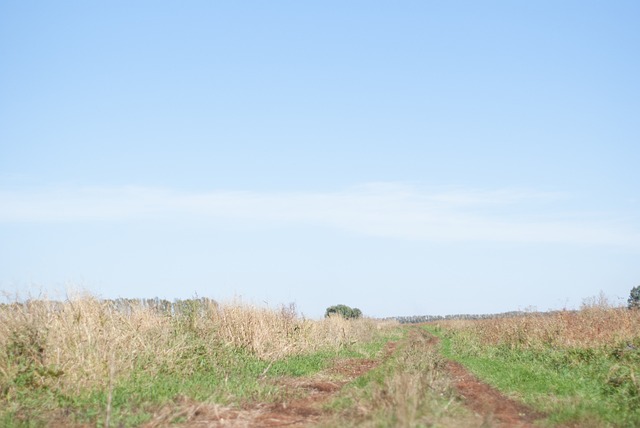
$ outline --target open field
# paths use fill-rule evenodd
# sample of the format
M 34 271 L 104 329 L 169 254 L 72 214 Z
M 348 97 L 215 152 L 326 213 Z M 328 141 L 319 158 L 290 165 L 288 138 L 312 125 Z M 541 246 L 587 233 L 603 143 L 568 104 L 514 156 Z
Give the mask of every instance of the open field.
M 428 329 L 443 337 L 443 355 L 462 364 L 483 380 L 499 388 L 504 394 L 525 404 L 545 415 L 544 425 L 560 425 L 598 427 L 605 426 L 640 427 L 640 311 L 613 307 L 603 300 L 594 299 L 584 305 L 580 311 L 565 311 L 549 314 L 531 314 L 518 317 L 469 321 L 447 321 L 431 325 Z
M 172 303 L 155 301 L 102 301 L 86 295 L 61 302 L 36 300 L 0 306 L 0 426 L 188 426 L 416 426 L 636 426 L 640 424 L 638 372 L 640 368 L 640 311 L 613 308 L 600 301 L 584 307 L 581 311 L 520 315 L 516 317 L 476 320 L 450 320 L 410 326 L 368 319 L 346 320 L 336 316 L 319 321 L 301 318 L 293 307 L 270 309 L 236 303 L 220 304 L 205 298 Z
M 237 304 L 220 305 L 207 299 L 189 300 L 169 312 L 135 302 L 118 302 L 100 301 L 89 296 L 69 300 L 63 303 L 32 299 L 22 304 L 3 305 L 0 309 L 0 396 L 0 425 L 56 425 L 77 424 L 127 426 L 153 422 L 155 413 L 172 401 L 207 402 L 225 407 L 239 408 L 249 402 L 277 402 L 287 398 L 287 389 L 277 385 L 274 379 L 305 376 L 319 372 L 336 359 L 356 356 L 371 357 L 381 350 L 386 327 L 371 320 L 347 321 L 341 318 L 312 321 L 300 318 L 290 306 L 272 310 Z

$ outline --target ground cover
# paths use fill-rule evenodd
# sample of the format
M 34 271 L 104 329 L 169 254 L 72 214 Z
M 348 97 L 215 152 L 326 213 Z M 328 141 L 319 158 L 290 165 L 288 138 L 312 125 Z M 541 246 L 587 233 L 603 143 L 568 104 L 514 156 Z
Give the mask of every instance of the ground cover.
M 370 320 L 346 320 L 334 317 L 319 321 L 306 320 L 296 314 L 294 308 L 284 307 L 273 310 L 238 304 L 219 305 L 207 299 L 195 299 L 185 303 L 180 310 L 169 313 L 131 302 L 124 306 L 86 296 L 72 299 L 62 303 L 42 299 L 0 306 L 0 392 L 0 426 L 127 426 L 177 424 L 187 420 L 183 410 L 197 403 L 221 409 L 241 409 L 254 403 L 268 404 L 286 401 L 294 391 L 276 380 L 314 376 L 341 360 L 352 358 L 369 359 L 383 348 L 385 342 L 382 325 Z
M 602 427 L 607 426 L 631 427 L 640 425 L 640 387 L 637 375 L 640 371 L 640 311 L 612 307 L 604 302 L 591 302 L 578 311 L 563 311 L 552 314 L 532 314 L 514 318 L 471 321 L 451 321 L 433 324 L 427 328 L 441 336 L 443 354 L 465 366 L 481 379 L 496 387 L 508 396 L 530 406 L 547 417 L 537 424 Z
M 446 361 L 439 353 L 435 337 L 416 327 L 406 327 L 402 330 L 404 336 L 388 349 L 388 354 L 382 363 L 344 388 L 326 407 L 330 414 L 320 425 L 326 427 L 342 426 L 347 427 L 423 427 L 432 426 L 457 427 L 461 426 L 476 427 L 483 426 L 483 418 L 466 409 L 461 402 L 453 385 Z
M 184 427 L 209 426 L 338 426 L 423 427 L 640 426 L 640 393 L 636 374 L 640 368 L 640 312 L 598 304 L 587 305 L 580 311 L 467 321 L 451 321 L 410 326 L 372 320 L 332 317 L 318 321 L 305 320 L 291 307 L 270 309 L 235 303 L 220 305 L 208 299 L 195 299 L 172 306 L 98 300 L 89 296 L 54 302 L 41 299 L 0 306 L 0 426 L 15 427 L 63 426 Z

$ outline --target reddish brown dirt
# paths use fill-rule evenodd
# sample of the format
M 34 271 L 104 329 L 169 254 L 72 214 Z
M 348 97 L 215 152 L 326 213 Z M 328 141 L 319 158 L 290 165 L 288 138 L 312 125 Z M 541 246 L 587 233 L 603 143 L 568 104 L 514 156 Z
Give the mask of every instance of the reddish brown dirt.
M 339 361 L 328 370 L 329 378 L 338 380 L 305 379 L 285 378 L 278 380 L 278 384 L 285 388 L 290 399 L 276 403 L 247 405 L 243 410 L 234 410 L 211 405 L 189 402 L 176 403 L 159 411 L 148 426 L 153 427 L 165 426 L 202 427 L 298 427 L 314 425 L 327 415 L 321 406 L 328 401 L 346 384 L 377 366 L 382 361 L 373 360 L 347 359 Z M 482 426 L 505 427 L 534 427 L 533 423 L 544 416 L 517 402 L 508 398 L 492 387 L 480 381 L 458 362 L 448 361 L 446 366 L 454 387 L 465 405 L 475 413 L 482 422 Z M 397 343 L 388 343 L 383 358 L 388 358 L 395 350 Z M 435 346 L 439 340 L 433 335 L 428 341 Z M 186 422 L 175 424 L 180 419 Z
M 311 425 L 320 421 L 325 414 L 322 405 L 327 402 L 346 384 L 377 366 L 383 360 L 393 353 L 397 344 L 391 342 L 386 345 L 382 360 L 345 359 L 337 361 L 324 376 L 333 380 L 317 379 L 282 378 L 277 381 L 278 385 L 284 388 L 291 399 L 275 403 L 261 403 L 247 406 L 241 410 L 226 409 L 217 406 L 188 402 L 176 403 L 159 410 L 147 427 L 169 426 L 202 427 L 298 427 Z M 175 423 L 176 420 L 184 420 L 184 423 Z
M 447 368 L 452 377 L 453 384 L 466 406 L 478 414 L 487 422 L 493 426 L 518 427 L 534 427 L 533 422 L 544 416 L 534 411 L 523 404 L 508 398 L 492 387 L 480 381 L 459 363 L 452 361 L 447 361 Z
M 455 389 L 465 405 L 484 420 L 484 425 L 512 427 L 533 427 L 535 421 L 545 416 L 523 404 L 508 398 L 496 389 L 481 381 L 459 363 L 448 360 L 446 366 Z M 428 342 L 436 346 L 439 342 L 439 338 L 421 329 L 421 332 L 430 336 Z
M 257 427 L 306 426 L 318 422 L 324 414 L 322 406 L 346 384 L 363 375 L 378 365 L 382 360 L 352 359 L 338 361 L 328 372 L 333 376 L 338 375 L 339 381 L 310 381 L 294 382 L 281 381 L 289 391 L 305 391 L 302 397 L 288 402 L 277 403 L 269 406 L 255 418 L 252 425 Z M 392 354 L 396 346 L 396 342 L 391 342 L 386 345 L 383 359 Z

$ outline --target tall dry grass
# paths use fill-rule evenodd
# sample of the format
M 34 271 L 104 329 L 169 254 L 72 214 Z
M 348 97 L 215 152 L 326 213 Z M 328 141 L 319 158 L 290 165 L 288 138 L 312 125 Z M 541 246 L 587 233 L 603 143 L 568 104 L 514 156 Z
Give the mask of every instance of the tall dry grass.
M 216 327 L 219 337 L 226 343 L 247 349 L 262 359 L 276 359 L 295 354 L 307 353 L 325 349 L 336 350 L 346 345 L 371 340 L 381 324 L 370 319 L 347 320 L 339 316 L 326 318 L 320 321 L 302 319 L 296 315 L 295 308 L 283 306 L 279 311 L 234 303 L 222 306 L 212 313 L 209 322 Z
M 337 350 L 348 344 L 371 339 L 378 328 L 376 322 L 367 319 L 347 321 L 341 318 L 330 318 L 319 321 L 307 320 L 297 315 L 294 307 L 286 307 L 276 310 L 237 303 L 219 304 L 209 300 L 188 301 L 186 308 L 179 313 L 168 313 L 132 303 L 124 310 L 111 302 L 84 295 L 62 302 L 40 299 L 0 306 L 0 390 L 19 383 L 33 388 L 54 387 L 59 391 L 72 394 L 85 390 L 104 388 L 113 383 L 115 378 L 125 378 L 141 368 L 148 374 L 163 370 L 171 372 L 178 362 L 183 366 L 179 369 L 184 371 L 190 358 L 197 359 L 200 352 L 214 354 L 220 351 L 239 350 L 264 360 L 275 360 L 291 355 L 323 350 Z
M 614 306 L 602 296 L 585 301 L 580 310 L 571 312 L 567 310 L 550 313 L 533 313 L 511 318 L 499 318 L 473 321 L 463 320 L 440 322 L 442 326 L 460 333 L 465 332 L 478 339 L 481 344 L 490 345 L 503 345 L 513 348 L 517 347 L 534 348 L 548 347 L 557 348 L 591 348 L 613 346 L 626 342 L 632 342 L 640 337 L 640 311 Z
M 587 300 L 579 310 L 548 313 L 530 313 L 518 317 L 441 323 L 446 339 L 446 352 L 465 364 L 481 378 L 521 398 L 525 402 L 549 416 L 549 423 L 571 426 L 640 426 L 640 386 L 638 374 L 640 370 L 640 311 L 614 306 L 601 297 Z

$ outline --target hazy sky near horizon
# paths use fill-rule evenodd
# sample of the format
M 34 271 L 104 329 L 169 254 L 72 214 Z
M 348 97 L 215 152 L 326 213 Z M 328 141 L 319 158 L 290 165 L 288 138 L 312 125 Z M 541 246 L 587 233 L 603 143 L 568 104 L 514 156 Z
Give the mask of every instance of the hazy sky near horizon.
M 640 25 L 640 2 L 545 1 L 257 2 L 162 1 L 62 2 L 3 1 L 0 5 L 0 290 L 52 294 L 67 287 L 84 288 L 101 297 L 232 298 L 276 307 L 293 301 L 306 316 L 320 317 L 327 306 L 341 303 L 357 307 L 370 316 L 499 312 L 535 307 L 541 310 L 573 307 L 602 291 L 617 303 L 624 303 L 631 288 L 640 283 Z

